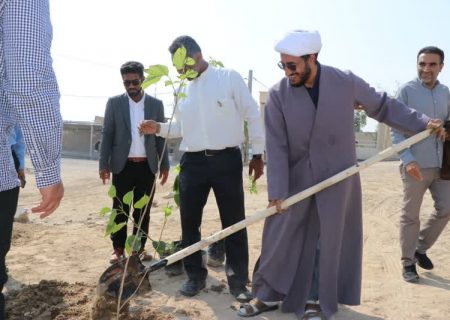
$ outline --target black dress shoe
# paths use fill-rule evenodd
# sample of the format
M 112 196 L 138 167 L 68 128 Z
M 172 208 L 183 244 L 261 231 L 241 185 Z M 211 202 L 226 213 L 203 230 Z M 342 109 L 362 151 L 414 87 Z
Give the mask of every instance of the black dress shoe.
M 406 266 L 403 267 L 403 271 L 402 275 L 404 280 L 407 282 L 413 283 L 417 283 L 419 280 L 418 272 L 417 274 L 415 263 L 414 265 Z
M 243 303 L 245 303 L 250 301 L 253 299 L 253 295 L 244 285 L 242 286 L 235 287 L 231 288 L 230 286 L 230 292 L 238 302 Z
M 184 271 L 183 266 L 183 260 L 180 260 L 172 264 L 165 266 L 165 273 L 170 277 L 177 276 L 183 274 Z
M 220 267 L 224 265 L 225 257 L 225 244 L 223 240 L 223 239 L 209 245 L 207 252 L 208 256 L 207 261 L 207 265 L 213 267 Z
M 201 290 L 205 288 L 205 280 L 196 280 L 188 279 L 182 286 L 180 290 L 179 290 L 182 295 L 190 297 L 197 295 L 200 291 Z
M 418 253 L 416 250 L 415 255 L 415 257 L 417 260 L 418 265 L 422 268 L 427 270 L 431 270 L 435 267 L 434 266 L 432 262 L 424 252 L 424 254 Z

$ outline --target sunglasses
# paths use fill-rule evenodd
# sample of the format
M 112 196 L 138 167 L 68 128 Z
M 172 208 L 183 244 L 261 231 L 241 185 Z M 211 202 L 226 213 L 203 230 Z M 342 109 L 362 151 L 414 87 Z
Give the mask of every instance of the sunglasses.
M 141 80 L 140 79 L 136 79 L 134 80 L 127 80 L 123 81 L 123 83 L 125 87 L 129 87 L 130 85 L 137 86 L 141 84 Z
M 277 64 L 280 69 L 285 70 L 286 68 L 291 71 L 295 72 L 297 68 L 297 64 L 293 62 L 290 62 L 284 63 L 281 61 Z

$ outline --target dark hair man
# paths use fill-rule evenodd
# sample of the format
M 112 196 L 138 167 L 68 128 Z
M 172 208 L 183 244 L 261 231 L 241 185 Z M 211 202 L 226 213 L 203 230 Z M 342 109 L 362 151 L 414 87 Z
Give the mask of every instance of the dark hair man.
M 169 49 L 172 56 L 180 46 L 186 48 L 188 56 L 195 60 L 195 64 L 190 67 L 198 73 L 197 77 L 189 82 L 185 92 L 188 97 L 180 102 L 176 115 L 176 119 L 170 130 L 170 137 L 182 137 L 180 149 L 185 152 L 181 160 L 180 185 L 180 209 L 182 229 L 182 242 L 184 246 L 192 245 L 201 239 L 200 230 L 204 208 L 211 188 L 215 194 L 223 229 L 245 218 L 242 172 L 243 168 L 241 152 L 239 146 L 244 140 L 244 119 L 248 124 L 248 130 L 253 152 L 253 157 L 249 165 L 249 174 L 253 174 L 253 179 L 258 179 L 263 173 L 264 164 L 261 158 L 264 148 L 264 138 L 261 117 L 257 105 L 240 75 L 234 70 L 213 67 L 204 60 L 200 47 L 194 39 L 188 36 L 180 36 L 174 40 Z M 231 294 L 239 301 L 249 301 L 252 297 L 246 286 L 248 279 L 248 246 L 247 233 L 245 229 L 228 236 L 225 240 L 226 264 L 225 268 Z M 201 253 L 197 252 L 184 259 L 184 266 L 189 279 L 182 287 L 180 291 L 183 295 L 194 296 L 205 287 L 205 280 L 207 276 L 207 268 L 203 266 Z M 147 121 L 140 126 L 143 133 L 156 133 L 161 136 L 167 136 L 169 124 Z
M 425 140 L 405 150 L 400 154 L 401 162 L 400 170 L 403 184 L 404 199 L 400 221 L 400 231 L 401 259 L 403 267 L 403 279 L 408 282 L 419 282 L 419 277 L 416 268 L 416 263 L 425 270 L 433 269 L 433 264 L 426 253 L 436 241 L 450 219 L 450 181 L 441 179 L 440 175 L 443 153 L 443 142 L 435 137 L 431 136 Z M 396 98 L 418 111 L 441 120 L 450 120 L 450 95 L 449 88 L 438 81 L 438 76 L 444 65 L 444 53 L 440 48 L 430 46 L 421 49 L 417 56 L 417 78 L 408 82 L 400 87 Z M 420 227 L 420 209 L 424 194 L 429 189 L 435 204 L 433 212 L 424 225 Z M 392 130 L 392 141 L 397 144 L 407 138 L 401 131 Z
M 140 62 L 130 61 L 121 66 L 120 71 L 126 93 L 110 98 L 107 103 L 105 113 L 99 164 L 99 175 L 103 182 L 111 177 L 109 172 L 113 173 L 112 182 L 117 191 L 117 197 L 113 202 L 113 208 L 119 210 L 115 223 L 127 222 L 130 209 L 128 205 L 123 204 L 123 209 L 126 214 L 120 212 L 123 196 L 128 192 L 134 190 L 134 204 L 145 194 L 151 198 L 150 203 L 142 209 L 135 209 L 133 213 L 134 227 L 132 233 L 136 235 L 138 231 L 137 227 L 142 215 L 141 234 L 141 247 L 137 254 L 143 255 L 143 260 L 148 260 L 153 257 L 146 255 L 144 250 L 148 234 L 150 217 L 150 210 L 154 192 L 155 175 L 159 169 L 161 184 L 165 183 L 168 177 L 169 167 L 167 148 L 163 151 L 165 139 L 154 135 L 142 136 L 138 131 L 139 123 L 146 119 L 153 119 L 164 123 L 164 108 L 162 102 L 144 93 L 141 85 L 144 79 L 144 67 Z M 124 256 L 124 249 L 127 236 L 127 227 L 123 228 L 111 236 L 114 250 L 110 260 L 111 264 L 116 262 Z M 161 158 L 160 168 L 157 167 Z

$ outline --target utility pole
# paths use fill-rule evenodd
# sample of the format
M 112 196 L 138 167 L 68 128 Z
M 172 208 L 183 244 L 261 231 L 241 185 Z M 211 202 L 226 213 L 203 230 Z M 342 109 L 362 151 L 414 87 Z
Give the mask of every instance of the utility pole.
M 243 146 L 243 161 L 244 163 L 248 163 L 249 159 L 249 141 L 248 128 L 248 124 L 245 120 L 244 124 L 244 128 L 245 140 Z M 251 70 L 249 70 L 247 85 L 251 95 L 252 93 L 252 87 L 253 75 L 253 71 Z
M 253 75 L 253 71 L 251 70 L 249 70 L 248 79 L 248 87 L 251 94 L 252 94 L 252 87 Z

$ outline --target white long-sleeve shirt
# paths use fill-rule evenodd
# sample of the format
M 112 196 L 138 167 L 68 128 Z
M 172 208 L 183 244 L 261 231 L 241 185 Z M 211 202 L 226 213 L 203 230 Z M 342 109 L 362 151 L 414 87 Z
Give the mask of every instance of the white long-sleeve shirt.
M 169 123 L 161 123 L 159 136 L 172 138 L 183 137 L 180 147 L 181 151 L 193 152 L 207 149 L 218 150 L 239 145 L 244 142 L 244 119 L 248 124 L 248 132 L 253 154 L 261 154 L 264 150 L 264 136 L 262 120 L 257 104 L 251 95 L 243 79 L 235 70 L 209 67 L 197 78 L 189 82 L 185 92 L 187 97 L 180 101 L 169 131 Z

